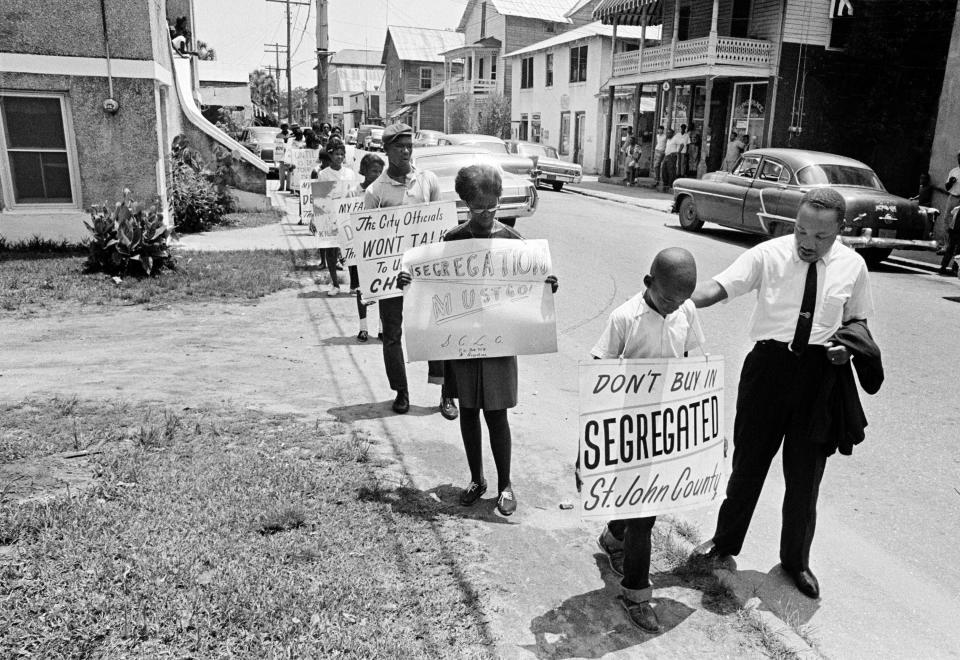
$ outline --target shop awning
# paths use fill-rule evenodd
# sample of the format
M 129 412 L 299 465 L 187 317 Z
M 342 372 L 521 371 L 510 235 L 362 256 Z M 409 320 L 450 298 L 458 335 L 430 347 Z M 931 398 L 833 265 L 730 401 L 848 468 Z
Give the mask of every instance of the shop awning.
M 659 24 L 660 20 L 659 4 L 661 0 L 602 0 L 592 13 L 593 20 L 598 20 L 605 24 L 611 24 L 640 26 L 644 12 L 648 15 L 648 24 Z

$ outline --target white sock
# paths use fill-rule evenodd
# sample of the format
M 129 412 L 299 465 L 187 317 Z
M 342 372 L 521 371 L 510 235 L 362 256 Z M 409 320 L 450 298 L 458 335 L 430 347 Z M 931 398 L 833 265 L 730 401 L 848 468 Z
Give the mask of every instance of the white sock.
M 366 318 L 360 318 L 359 321 L 360 331 L 364 331 L 364 332 L 368 331 L 367 320 Z

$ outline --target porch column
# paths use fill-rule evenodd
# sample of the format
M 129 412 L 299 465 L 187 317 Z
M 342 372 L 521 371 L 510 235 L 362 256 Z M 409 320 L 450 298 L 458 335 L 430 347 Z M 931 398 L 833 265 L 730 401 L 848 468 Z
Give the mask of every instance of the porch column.
M 641 26 L 641 38 L 638 56 L 638 69 L 637 73 L 642 73 L 643 69 L 643 58 L 645 46 L 646 31 L 648 19 L 648 8 L 644 7 Z
M 708 63 L 712 63 L 715 60 L 717 52 L 718 26 L 719 0 L 713 0 L 711 23 L 708 46 Z
M 676 48 L 678 41 L 679 17 L 679 0 L 674 0 L 674 7 L 673 28 L 671 37 L 670 68 L 674 69 L 674 61 Z
M 616 39 L 618 24 L 618 18 L 614 18 L 613 27 L 612 46 L 611 59 L 612 63 L 611 68 L 611 75 L 608 93 L 608 102 L 604 148 L 603 176 L 607 177 L 611 176 L 611 145 L 613 126 L 615 87 L 613 83 L 613 62 L 615 58 L 616 44 Z M 573 120 L 575 123 L 575 116 Z
M 697 178 L 702 178 L 707 171 L 707 159 L 709 152 L 712 135 L 710 129 L 710 119 L 712 95 L 713 77 L 707 76 L 705 82 L 705 101 L 703 125 L 701 129 L 701 139 L 700 160 L 697 166 Z

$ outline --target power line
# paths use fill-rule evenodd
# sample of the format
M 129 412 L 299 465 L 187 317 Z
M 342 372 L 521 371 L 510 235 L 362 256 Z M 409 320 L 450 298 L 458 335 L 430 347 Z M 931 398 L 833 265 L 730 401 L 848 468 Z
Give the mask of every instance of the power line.
M 291 19 L 290 10 L 291 4 L 295 6 L 310 5 L 309 1 L 299 0 L 266 0 L 266 2 L 284 3 L 286 11 L 286 59 L 287 81 L 287 114 L 288 118 L 292 118 L 292 95 L 291 72 Z

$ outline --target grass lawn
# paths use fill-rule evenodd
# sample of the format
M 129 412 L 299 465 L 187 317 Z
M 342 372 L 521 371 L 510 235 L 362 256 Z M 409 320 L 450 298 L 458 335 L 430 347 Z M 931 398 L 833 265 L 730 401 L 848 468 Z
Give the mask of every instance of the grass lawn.
M 288 250 L 221 252 L 197 252 L 178 257 L 175 271 L 165 270 L 155 278 L 127 277 L 118 283 L 104 273 L 84 273 L 86 251 L 75 250 L 58 251 L 0 250 L 0 312 L 16 312 L 28 314 L 78 305 L 82 306 L 158 304 L 192 301 L 241 300 L 255 299 L 286 288 L 298 286 L 299 271 L 312 269 L 305 261 L 313 255 L 306 251 L 292 253 Z
M 39 399 L 0 408 L 0 464 L 100 444 L 103 452 L 92 457 L 96 477 L 90 490 L 42 503 L 15 503 L 10 495 L 16 484 L 0 484 L 0 653 L 0 657 L 191 657 L 304 658 L 357 657 L 398 658 L 489 657 L 489 636 L 471 590 L 462 583 L 454 558 L 469 561 L 474 550 L 460 546 L 457 523 L 427 503 L 401 503 L 403 489 L 385 489 L 371 463 L 370 440 L 341 426 L 304 423 L 293 417 L 265 415 L 248 409 L 172 410 L 138 403 Z
M 279 223 L 285 215 L 277 209 L 271 209 L 271 210 L 259 212 L 239 212 L 227 214 L 223 224 L 213 226 L 211 231 L 217 231 L 229 229 L 246 228 L 256 227 Z

